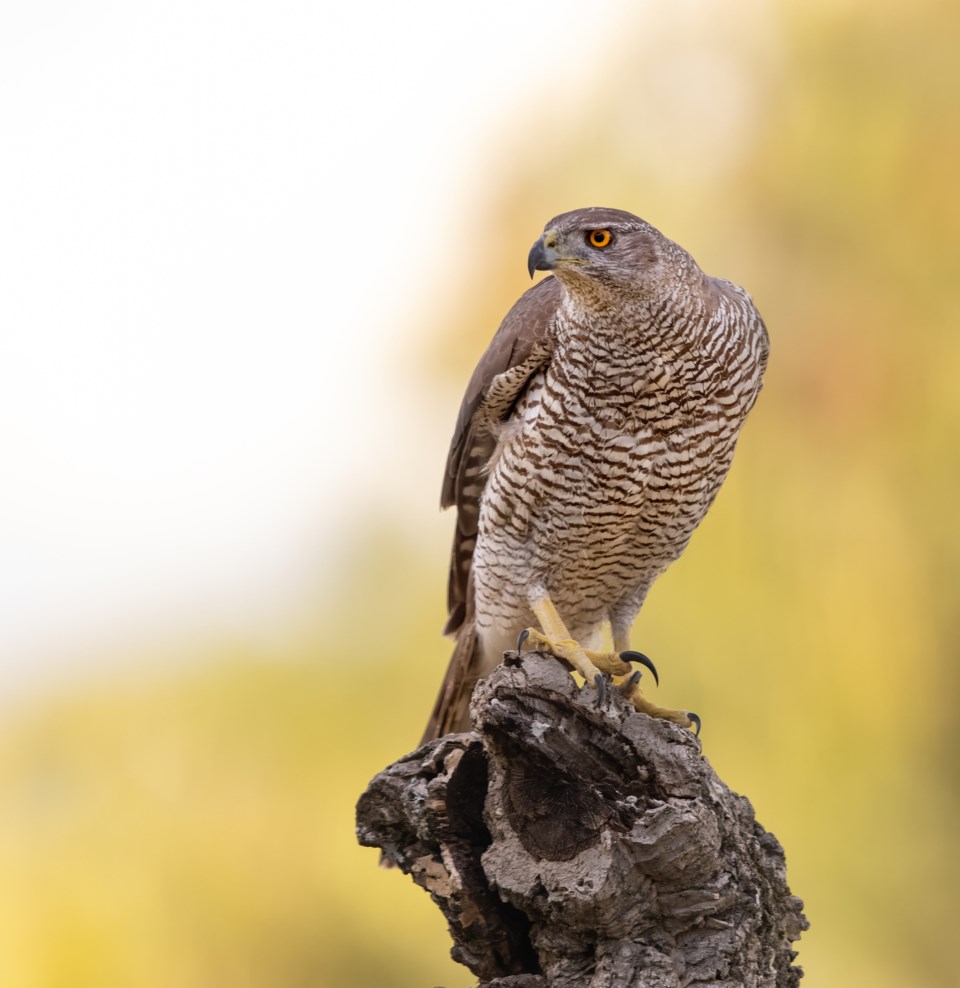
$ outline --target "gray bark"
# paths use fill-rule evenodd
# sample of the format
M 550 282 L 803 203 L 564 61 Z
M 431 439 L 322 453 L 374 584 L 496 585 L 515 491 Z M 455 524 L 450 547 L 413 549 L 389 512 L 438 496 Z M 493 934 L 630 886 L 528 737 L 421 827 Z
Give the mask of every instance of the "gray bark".
M 452 954 L 480 979 L 481 988 L 790 988 L 803 977 L 791 945 L 807 927 L 800 900 L 786 887 L 784 854 L 776 838 L 757 823 L 749 800 L 732 792 L 714 773 L 693 733 L 638 713 L 615 690 L 602 707 L 593 689 L 580 689 L 558 661 L 542 655 L 508 653 L 502 666 L 476 688 L 470 709 L 475 731 L 443 737 L 404 757 L 375 777 L 357 805 L 357 831 L 361 844 L 374 847 L 426 889 L 446 916 L 454 943 Z

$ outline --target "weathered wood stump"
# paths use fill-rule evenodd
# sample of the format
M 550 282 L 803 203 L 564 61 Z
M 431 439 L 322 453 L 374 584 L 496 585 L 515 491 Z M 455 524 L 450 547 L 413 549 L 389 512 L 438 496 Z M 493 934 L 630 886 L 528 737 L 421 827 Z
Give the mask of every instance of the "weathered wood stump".
M 376 848 L 426 889 L 449 921 L 454 957 L 479 977 L 482 988 L 681 988 L 788 988 L 803 977 L 791 945 L 807 927 L 800 900 L 786 887 L 784 854 L 776 838 L 757 823 L 749 800 L 732 792 L 713 772 L 692 732 L 638 713 L 615 691 L 602 708 L 593 689 L 581 690 L 554 657 L 508 653 L 502 666 L 476 688 L 471 707 L 474 732 L 447 736 L 425 745 L 378 774 L 357 804 L 359 842 Z

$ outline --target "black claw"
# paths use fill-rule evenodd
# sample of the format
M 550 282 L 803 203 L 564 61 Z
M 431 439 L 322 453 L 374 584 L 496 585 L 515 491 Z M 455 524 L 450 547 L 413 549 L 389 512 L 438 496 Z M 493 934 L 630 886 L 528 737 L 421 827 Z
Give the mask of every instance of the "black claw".
M 659 686 L 659 680 L 657 671 L 651 660 L 645 654 L 634 651 L 625 651 L 620 653 L 621 660 L 627 662 L 635 662 L 641 664 L 651 671 L 658 686 Z
M 520 634 L 517 641 L 516 651 L 521 653 L 523 644 L 529 636 L 529 629 L 523 629 Z
M 687 712 L 688 719 L 696 726 L 695 734 L 698 738 L 700 733 L 702 725 L 700 717 L 696 714 L 691 712 Z
M 601 707 L 605 705 L 607 700 L 607 681 L 603 674 L 598 672 L 594 678 L 594 683 L 597 693 L 597 706 Z
M 640 670 L 635 670 L 627 681 L 621 684 L 619 688 L 623 695 L 629 697 L 637 684 L 641 678 L 642 674 Z

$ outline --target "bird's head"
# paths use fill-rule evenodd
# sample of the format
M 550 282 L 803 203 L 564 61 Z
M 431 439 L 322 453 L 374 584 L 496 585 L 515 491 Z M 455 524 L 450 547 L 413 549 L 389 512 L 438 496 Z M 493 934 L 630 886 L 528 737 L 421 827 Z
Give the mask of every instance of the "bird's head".
M 561 214 L 548 222 L 542 236 L 535 242 L 528 256 L 528 268 L 531 278 L 536 270 L 551 270 L 569 290 L 592 292 L 605 285 L 642 294 L 649 294 L 666 281 L 672 281 L 686 253 L 643 220 L 628 212 L 611 208 L 590 207 Z

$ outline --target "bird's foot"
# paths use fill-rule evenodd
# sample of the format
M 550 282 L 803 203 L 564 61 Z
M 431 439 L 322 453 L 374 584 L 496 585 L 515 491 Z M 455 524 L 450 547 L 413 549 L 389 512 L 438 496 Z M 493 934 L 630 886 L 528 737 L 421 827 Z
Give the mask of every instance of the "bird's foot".
M 614 684 L 633 704 L 636 709 L 653 717 L 667 720 L 682 727 L 693 729 L 698 736 L 701 729 L 701 721 L 698 715 L 689 711 L 673 710 L 660 707 L 648 699 L 639 686 L 639 670 L 628 676 L 614 677 Z M 632 653 L 622 653 L 627 655 Z
M 593 682 L 599 673 L 626 675 L 632 670 L 630 664 L 622 660 L 617 653 L 586 650 L 572 638 L 551 638 L 534 628 L 528 628 L 522 632 L 518 641 L 518 652 L 526 644 L 533 650 L 549 653 L 562 660 L 580 674 L 589 682 Z
M 544 593 L 530 597 L 530 606 L 543 630 L 529 628 L 520 633 L 516 651 L 521 650 L 524 643 L 529 640 L 533 648 L 553 654 L 571 667 L 598 691 L 598 702 L 605 703 L 607 693 L 607 675 L 612 676 L 614 685 L 630 699 L 636 709 L 650 716 L 668 720 L 685 728 L 695 728 L 698 735 L 701 721 L 697 715 L 684 711 L 661 708 L 647 699 L 638 685 L 639 676 L 629 663 L 636 662 L 647 667 L 658 681 L 657 673 L 651 661 L 641 653 L 627 650 L 616 652 L 598 652 L 585 650 L 572 638 L 551 599 Z M 621 638 L 617 644 L 626 644 L 625 638 Z
M 605 652 L 583 649 L 578 642 L 571 638 L 552 639 L 536 629 L 528 628 L 523 631 L 518 639 L 517 650 L 521 651 L 525 643 L 535 650 L 549 653 L 558 658 L 578 673 L 598 691 L 597 703 L 601 705 L 606 703 L 608 676 L 614 676 L 614 683 L 630 683 L 631 692 L 640 677 L 640 671 L 633 672 L 630 662 L 637 662 L 647 667 L 658 681 L 657 672 L 652 662 L 639 652 Z

